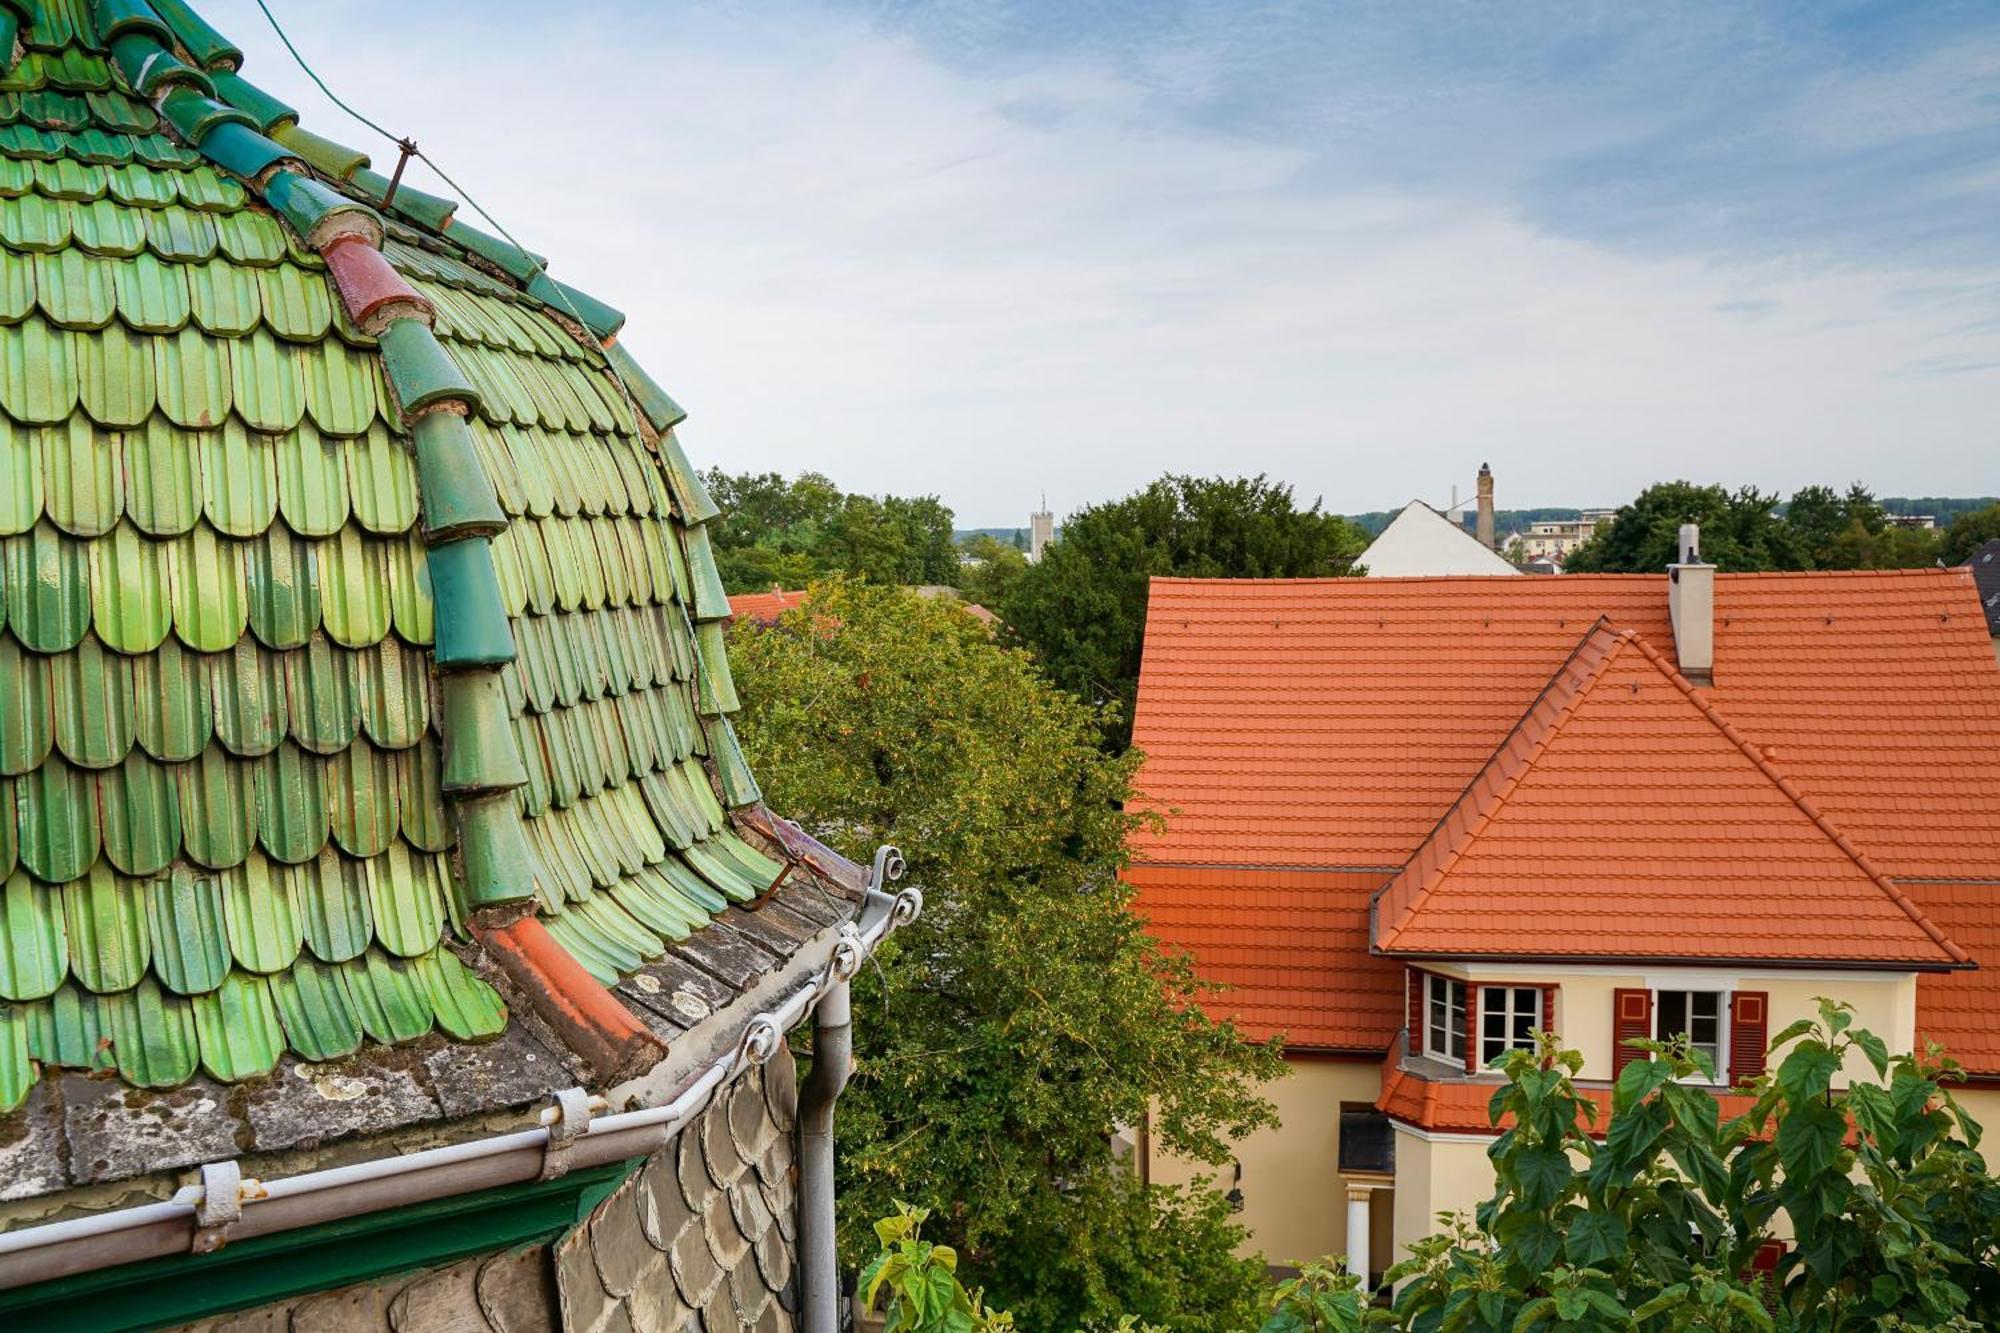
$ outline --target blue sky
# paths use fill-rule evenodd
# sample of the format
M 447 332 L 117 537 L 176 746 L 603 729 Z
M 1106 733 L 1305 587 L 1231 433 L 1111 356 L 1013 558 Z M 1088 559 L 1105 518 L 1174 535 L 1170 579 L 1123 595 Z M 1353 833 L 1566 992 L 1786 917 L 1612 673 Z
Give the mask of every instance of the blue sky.
M 1665 475 L 1774 488 L 1863 478 L 1886 494 L 2000 491 L 2000 8 L 1989 4 L 1092 3 L 566 4 L 270 0 L 329 84 L 390 128 L 412 135 L 562 277 L 629 311 L 628 344 L 693 413 L 683 435 L 696 459 L 738 469 L 823 470 L 852 489 L 939 493 L 968 524 L 1017 523 L 1044 490 L 1058 512 L 1130 490 L 1163 471 L 1266 472 L 1347 512 L 1447 496 L 1490 460 L 1503 505 L 1615 503 Z M 302 107 L 309 127 L 373 150 L 369 137 L 310 89 L 248 0 L 207 0 L 203 11 L 247 50 L 246 75 Z

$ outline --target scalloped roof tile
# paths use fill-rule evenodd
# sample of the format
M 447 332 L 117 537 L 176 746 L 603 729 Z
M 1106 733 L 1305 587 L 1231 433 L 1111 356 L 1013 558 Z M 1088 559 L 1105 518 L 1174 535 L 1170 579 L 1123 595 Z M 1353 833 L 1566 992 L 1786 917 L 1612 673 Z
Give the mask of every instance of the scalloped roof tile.
M 771 889 L 783 870 L 724 807 L 756 798 L 722 715 L 736 703 L 715 624 L 727 611 L 701 524 L 714 512 L 669 433 L 679 409 L 601 336 L 620 316 L 546 276 L 541 259 L 451 219 L 452 204 L 404 190 L 386 223 L 374 222 L 385 179 L 234 72 L 235 52 L 176 0 L 116 7 L 166 21 L 125 25 L 110 61 L 89 0 L 28 0 L 19 58 L 0 51 L 0 515 L 0 1111 L 18 1104 L 56 1070 L 110 1067 L 137 1088 L 264 1077 L 282 1060 L 330 1060 L 395 1042 L 492 1040 L 508 1030 L 507 1002 L 533 996 L 493 967 L 454 855 L 464 824 L 443 784 L 451 681 L 432 651 L 445 616 L 409 427 L 382 357 L 433 306 L 443 411 L 470 405 L 468 446 L 508 525 L 489 545 L 512 660 L 498 668 L 499 741 L 518 754 L 526 783 L 480 813 L 520 822 L 529 861 L 511 867 L 555 936 L 603 986 L 703 937 Z M 343 301 L 315 244 L 372 244 L 386 227 L 386 263 Z M 229 171 L 261 154 L 244 122 L 275 137 L 283 184 L 250 182 Z M 262 195 L 286 188 L 283 216 Z

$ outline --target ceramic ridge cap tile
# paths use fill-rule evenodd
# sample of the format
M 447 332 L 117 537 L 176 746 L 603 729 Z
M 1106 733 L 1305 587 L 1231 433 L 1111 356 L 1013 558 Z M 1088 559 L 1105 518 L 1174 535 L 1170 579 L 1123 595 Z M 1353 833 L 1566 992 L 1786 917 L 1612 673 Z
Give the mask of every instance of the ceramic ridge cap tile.
M 350 317 L 366 332 L 378 336 L 392 321 L 401 317 L 429 324 L 434 312 L 431 303 L 418 293 L 388 262 L 378 248 L 366 244 L 365 237 L 350 236 L 341 238 L 323 251 L 331 278 Z

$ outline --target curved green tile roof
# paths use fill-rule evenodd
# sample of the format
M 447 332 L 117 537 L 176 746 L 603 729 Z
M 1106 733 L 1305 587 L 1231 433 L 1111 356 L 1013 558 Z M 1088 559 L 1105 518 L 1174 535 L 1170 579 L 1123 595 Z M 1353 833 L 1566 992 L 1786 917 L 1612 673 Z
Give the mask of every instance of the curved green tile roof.
M 315 1061 L 432 1032 L 475 1041 L 503 1029 L 504 1004 L 451 950 L 478 904 L 525 894 L 572 957 L 607 984 L 773 883 L 781 868 L 732 831 L 724 809 L 758 799 L 726 720 L 735 703 L 717 622 L 727 613 L 702 525 L 716 513 L 671 434 L 681 412 L 606 336 L 623 317 L 547 277 L 537 257 L 451 219 L 452 204 L 405 188 L 381 217 L 385 179 L 236 73 L 237 52 L 179 3 L 0 0 L 0 152 L 0 1110 L 20 1103 L 43 1067 L 106 1068 L 138 1087 L 263 1075 L 287 1052 Z M 342 236 L 380 249 L 417 297 L 362 327 L 328 273 Z M 489 868 L 519 832 L 529 859 L 496 888 Z

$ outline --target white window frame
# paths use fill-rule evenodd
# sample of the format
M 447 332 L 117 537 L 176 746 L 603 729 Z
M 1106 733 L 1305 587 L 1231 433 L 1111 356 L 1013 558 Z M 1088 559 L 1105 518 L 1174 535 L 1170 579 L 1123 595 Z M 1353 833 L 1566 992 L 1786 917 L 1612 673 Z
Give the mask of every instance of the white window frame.
M 1467 1009 L 1472 993 L 1472 986 L 1464 979 L 1426 972 L 1424 999 L 1425 1055 L 1459 1064 L 1463 1063 L 1470 1035 Z M 1454 988 L 1456 992 L 1456 1007 L 1459 1020 L 1458 1049 L 1453 1051 L 1451 1025 Z M 1443 1026 L 1439 1026 L 1434 1008 L 1437 1004 L 1443 1007 Z
M 1531 1019 L 1530 1032 L 1548 1030 L 1548 1018 L 1543 1014 L 1544 994 L 1541 986 L 1496 982 L 1479 985 L 1478 1033 L 1479 1067 L 1485 1068 L 1511 1050 L 1535 1048 L 1532 1036 L 1524 1044 L 1513 1036 L 1513 1020 L 1522 1015 L 1515 1007 L 1514 1002 L 1523 992 L 1532 997 L 1529 1014 Z M 1507 1018 L 1506 1031 L 1501 1038 L 1489 1038 L 1486 1033 L 1486 1016 L 1491 1012 L 1499 1012 Z M 1499 992 L 1504 1000 L 1497 1010 L 1489 1007 L 1489 994 Z
M 1714 1080 L 1705 1079 L 1698 1073 L 1692 1074 L 1682 1081 L 1714 1086 L 1727 1086 L 1729 1079 L 1730 1032 L 1729 1027 L 1733 987 L 1689 985 L 1681 986 L 1653 987 L 1652 992 L 1652 1028 L 1654 1039 L 1663 1041 L 1676 1034 L 1662 1032 L 1663 1013 L 1662 996 L 1666 994 L 1679 994 L 1691 997 L 1698 994 L 1714 994 L 1717 1000 L 1717 1036 Z M 1692 1017 L 1691 1002 L 1687 1009 Z

